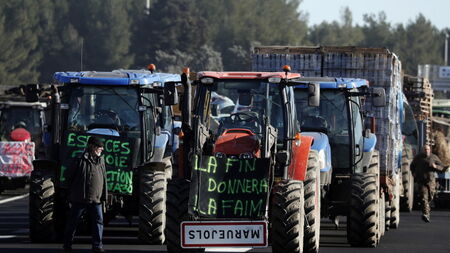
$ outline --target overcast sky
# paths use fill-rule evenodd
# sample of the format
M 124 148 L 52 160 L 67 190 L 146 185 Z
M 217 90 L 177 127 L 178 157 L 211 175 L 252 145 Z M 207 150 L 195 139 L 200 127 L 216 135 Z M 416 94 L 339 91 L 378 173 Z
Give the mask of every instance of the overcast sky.
M 410 21 L 414 21 L 421 12 L 434 25 L 439 29 L 450 28 L 450 0 L 303 0 L 300 6 L 301 11 L 309 13 L 309 25 L 319 24 L 324 21 L 340 21 L 341 11 L 344 7 L 349 7 L 353 15 L 353 24 L 363 24 L 363 14 L 370 13 L 378 14 L 380 11 L 384 11 L 387 17 L 387 21 L 393 24 L 401 23 L 406 24 Z

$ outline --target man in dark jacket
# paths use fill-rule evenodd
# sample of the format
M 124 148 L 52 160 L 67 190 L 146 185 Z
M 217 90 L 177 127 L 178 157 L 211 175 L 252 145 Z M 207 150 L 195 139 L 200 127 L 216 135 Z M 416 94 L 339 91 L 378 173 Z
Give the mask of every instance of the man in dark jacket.
M 419 186 L 420 202 L 422 206 L 422 219 L 426 222 L 430 222 L 430 203 L 433 199 L 435 191 L 436 185 L 435 176 L 435 172 L 440 171 L 444 169 L 440 160 L 437 156 L 431 153 L 431 149 L 429 145 L 424 145 L 422 152 L 415 156 L 410 166 L 410 167 L 415 179 Z
M 103 212 L 102 203 L 106 202 L 107 194 L 107 190 L 106 173 L 104 160 L 101 155 L 104 144 L 98 137 L 91 136 L 88 141 L 88 145 L 84 152 L 74 163 L 69 169 L 66 175 L 70 194 L 71 210 L 65 233 L 64 244 L 64 249 L 71 252 L 73 239 L 75 234 L 77 225 L 84 211 L 88 213 L 92 221 L 92 246 L 93 252 L 104 252 L 102 243 L 103 223 Z

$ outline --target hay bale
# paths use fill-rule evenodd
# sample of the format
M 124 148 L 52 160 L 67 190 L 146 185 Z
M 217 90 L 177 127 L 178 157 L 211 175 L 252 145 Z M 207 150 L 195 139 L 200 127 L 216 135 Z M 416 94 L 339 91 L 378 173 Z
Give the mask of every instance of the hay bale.
M 437 155 L 445 166 L 450 166 L 450 153 L 449 146 L 444 134 L 443 135 L 442 131 L 437 130 L 439 131 L 434 131 L 433 135 L 434 137 L 434 142 L 435 144 L 433 148 L 433 153 Z

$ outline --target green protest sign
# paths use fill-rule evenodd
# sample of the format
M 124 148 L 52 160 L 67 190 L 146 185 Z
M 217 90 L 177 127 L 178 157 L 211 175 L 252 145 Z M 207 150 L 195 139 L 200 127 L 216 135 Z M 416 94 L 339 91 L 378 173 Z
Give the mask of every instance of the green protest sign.
M 138 144 L 135 139 L 113 136 L 97 135 L 104 143 L 103 157 L 104 157 L 107 174 L 107 179 L 108 189 L 110 192 L 124 194 L 132 194 L 133 188 L 133 160 L 136 152 L 132 152 Z M 65 172 L 74 161 L 78 157 L 83 153 L 87 145 L 88 140 L 91 134 L 75 132 L 67 132 L 64 136 L 64 144 L 62 148 L 62 161 L 60 177 L 60 182 L 64 185 L 66 179 L 65 176 Z
M 255 218 L 263 216 L 267 209 L 267 201 L 269 194 L 269 173 L 270 159 L 247 159 L 217 158 L 213 156 L 194 156 L 189 203 L 189 211 L 194 214 L 200 217 L 231 218 Z

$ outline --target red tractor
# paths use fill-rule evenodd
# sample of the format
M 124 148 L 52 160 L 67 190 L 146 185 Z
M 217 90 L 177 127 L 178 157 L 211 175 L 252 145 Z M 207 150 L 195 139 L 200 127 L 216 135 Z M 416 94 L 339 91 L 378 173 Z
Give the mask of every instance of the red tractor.
M 183 137 L 180 146 L 180 161 L 178 174 L 168 183 L 166 240 L 169 253 L 189 250 L 200 251 L 207 247 L 266 247 L 270 244 L 274 252 L 302 252 L 304 248 L 309 252 L 318 249 L 320 226 L 320 169 L 318 163 L 318 153 L 310 148 L 314 139 L 300 134 L 299 120 L 297 117 L 293 89 L 288 84 L 288 80 L 299 78 L 299 74 L 289 73 L 287 66 L 284 72 L 199 72 L 196 79 L 192 84 L 188 77 L 188 69 L 182 76 L 182 83 L 184 90 L 182 105 L 182 129 Z M 319 86 L 311 82 L 309 86 L 309 106 L 318 106 Z M 175 87 L 166 86 L 166 94 L 170 94 Z M 196 98 L 191 98 L 194 90 Z

